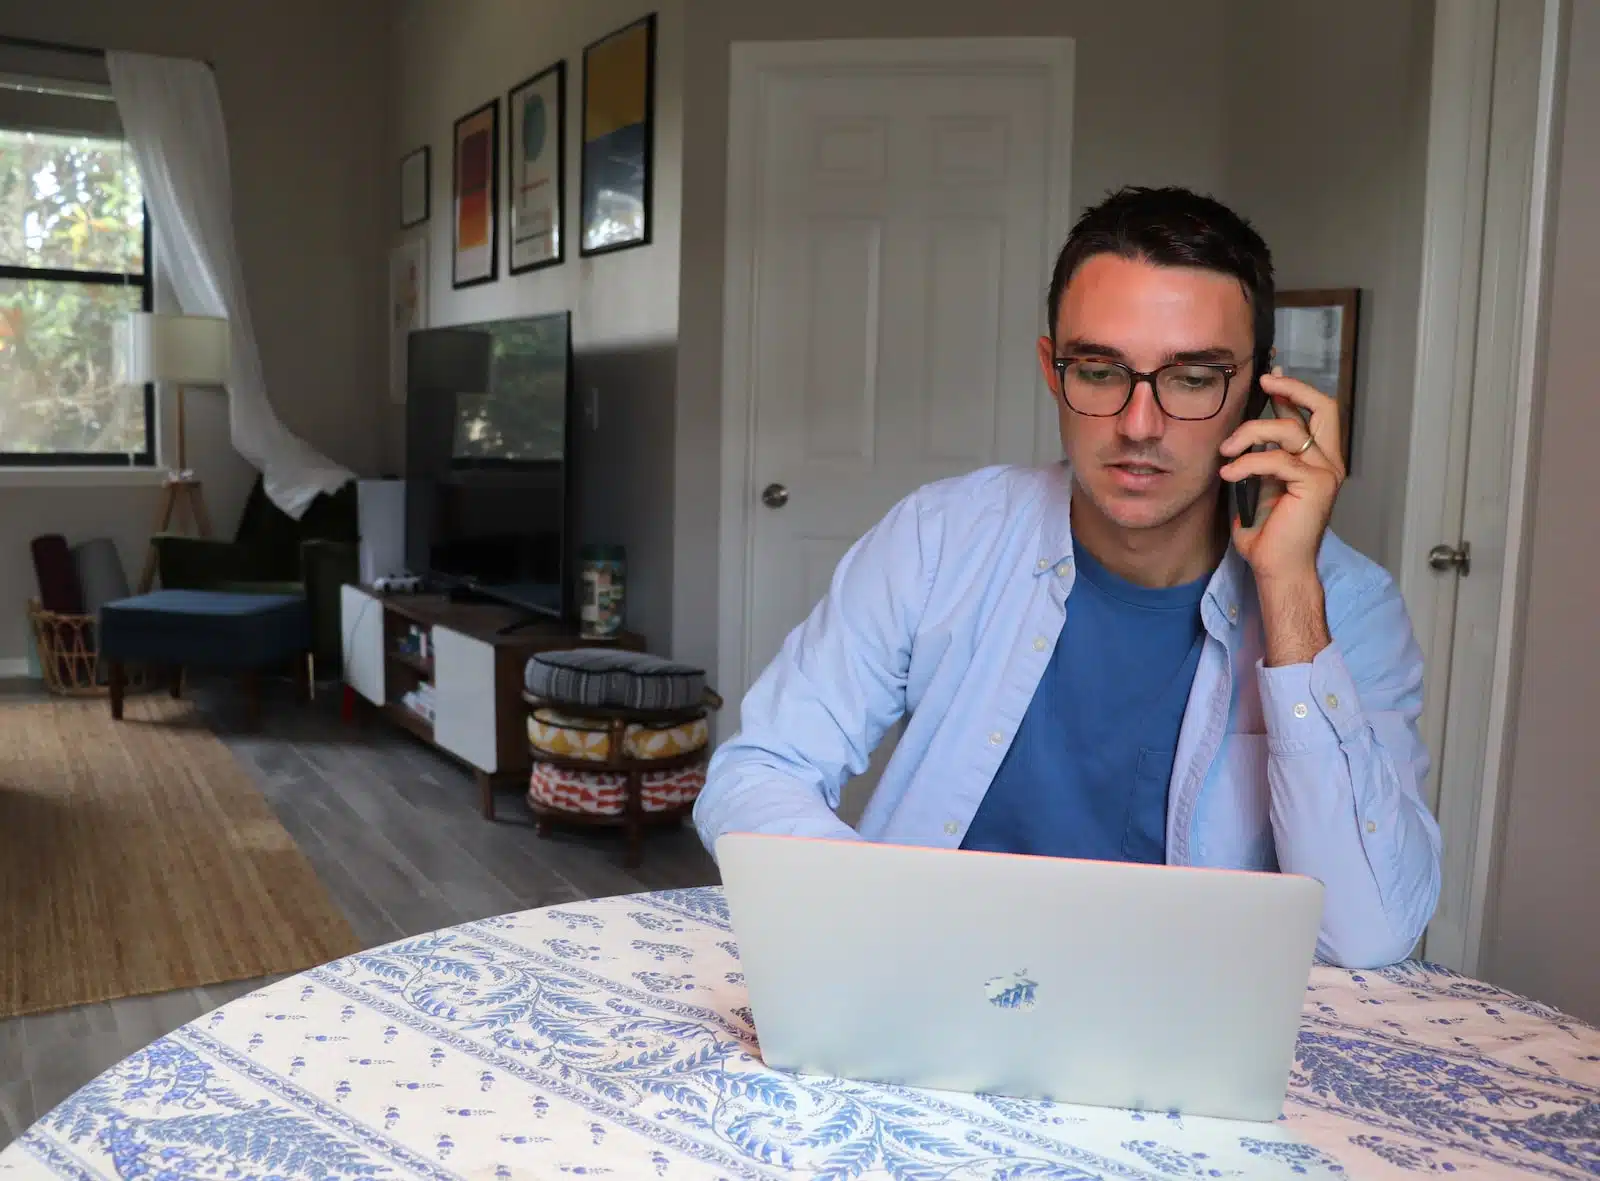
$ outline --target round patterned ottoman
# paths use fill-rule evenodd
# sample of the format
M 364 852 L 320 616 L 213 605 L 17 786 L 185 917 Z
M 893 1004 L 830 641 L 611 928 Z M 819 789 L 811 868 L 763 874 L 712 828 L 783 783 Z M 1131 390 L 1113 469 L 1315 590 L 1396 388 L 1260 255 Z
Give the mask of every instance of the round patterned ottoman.
M 660 662 L 631 670 L 625 660 L 612 659 L 593 669 L 564 663 L 545 654 L 539 667 L 530 662 L 526 700 L 530 708 L 527 727 L 532 766 L 527 799 L 541 837 L 549 836 L 556 823 L 623 828 L 626 840 L 625 864 L 632 869 L 641 862 L 643 830 L 650 825 L 676 824 L 690 812 L 704 784 L 710 749 L 709 712 L 721 707 L 721 699 L 700 680 L 698 671 L 671 666 L 672 692 L 688 686 L 698 693 L 689 705 L 679 695 L 668 708 L 641 708 L 638 703 L 665 693 Z

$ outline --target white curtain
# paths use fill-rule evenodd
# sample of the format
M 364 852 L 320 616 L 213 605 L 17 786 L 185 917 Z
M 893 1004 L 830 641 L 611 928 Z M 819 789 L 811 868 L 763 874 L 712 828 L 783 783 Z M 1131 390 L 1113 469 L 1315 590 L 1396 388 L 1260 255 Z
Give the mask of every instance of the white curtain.
M 248 305 L 234 236 L 227 136 L 220 101 L 211 68 L 197 61 L 114 51 L 105 55 L 118 112 L 136 161 L 152 224 L 155 265 L 172 282 L 182 313 L 225 317 L 230 325 L 231 352 L 228 400 L 233 447 L 262 473 L 265 494 L 282 509 L 297 520 L 319 493 L 336 490 L 354 476 L 286 429 L 271 408 Z

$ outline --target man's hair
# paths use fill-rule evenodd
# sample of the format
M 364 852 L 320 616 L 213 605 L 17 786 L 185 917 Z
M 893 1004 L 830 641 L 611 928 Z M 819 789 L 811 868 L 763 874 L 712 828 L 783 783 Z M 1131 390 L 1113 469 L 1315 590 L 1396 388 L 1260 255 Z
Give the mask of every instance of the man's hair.
M 1241 281 L 1253 312 L 1257 377 L 1265 366 L 1274 338 L 1274 279 L 1270 252 L 1263 239 L 1244 218 L 1214 199 L 1180 187 L 1124 187 L 1085 211 L 1076 222 L 1056 261 L 1047 299 L 1048 333 L 1054 338 L 1062 296 L 1073 274 L 1090 257 L 1107 253 L 1160 266 L 1196 267 L 1228 274 Z

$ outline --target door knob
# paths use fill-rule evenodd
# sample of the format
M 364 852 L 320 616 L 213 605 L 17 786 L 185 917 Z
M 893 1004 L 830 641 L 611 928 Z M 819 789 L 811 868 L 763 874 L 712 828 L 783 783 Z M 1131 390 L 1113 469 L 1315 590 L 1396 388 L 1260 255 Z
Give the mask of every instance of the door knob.
M 789 499 L 789 491 L 785 486 L 779 483 L 772 483 L 765 487 L 761 494 L 762 501 L 767 507 L 775 509 L 785 506 Z
M 1463 577 L 1470 573 L 1470 542 L 1463 541 L 1459 548 L 1444 544 L 1434 546 L 1430 551 L 1428 557 L 1429 564 L 1434 570 L 1445 571 L 1456 569 Z

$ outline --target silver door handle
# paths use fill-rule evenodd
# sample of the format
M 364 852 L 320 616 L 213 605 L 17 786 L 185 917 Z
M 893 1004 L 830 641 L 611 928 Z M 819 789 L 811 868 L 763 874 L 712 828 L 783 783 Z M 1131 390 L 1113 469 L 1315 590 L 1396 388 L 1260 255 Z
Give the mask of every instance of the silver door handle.
M 768 507 L 774 509 L 780 508 L 786 505 L 789 499 L 789 490 L 783 485 L 779 483 L 772 483 L 765 487 L 761 494 L 762 502 Z
M 1441 572 L 1456 569 L 1463 576 L 1469 575 L 1471 562 L 1470 542 L 1463 541 L 1459 548 L 1444 544 L 1434 546 L 1430 551 L 1428 557 L 1429 564 L 1433 569 Z

